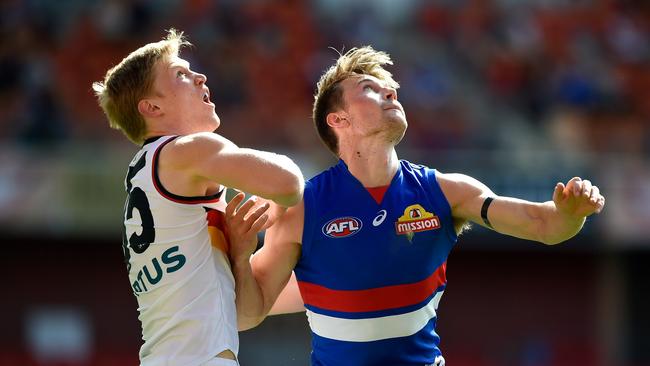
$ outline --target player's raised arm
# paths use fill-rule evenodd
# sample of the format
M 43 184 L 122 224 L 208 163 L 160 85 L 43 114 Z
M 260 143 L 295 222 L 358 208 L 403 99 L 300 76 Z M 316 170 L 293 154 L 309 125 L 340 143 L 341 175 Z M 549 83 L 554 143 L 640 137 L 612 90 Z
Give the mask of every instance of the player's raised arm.
M 288 209 L 273 226 L 266 230 L 264 246 L 251 258 L 257 242 L 251 231 L 247 231 L 249 226 L 245 221 L 254 219 L 259 211 L 255 210 L 255 205 L 248 201 L 236 208 L 243 198 L 243 195 L 238 195 L 228 205 L 226 212 L 226 225 L 230 239 L 230 255 L 233 272 L 236 280 L 236 301 L 238 313 L 238 329 L 244 330 L 257 326 L 269 313 L 276 300 L 291 278 L 292 271 L 300 257 L 301 249 L 300 245 L 304 218 L 304 207 L 302 201 L 295 206 Z
M 205 180 L 210 181 L 266 198 L 286 207 L 294 205 L 299 202 L 302 196 L 304 181 L 301 171 L 293 161 L 286 156 L 274 153 L 239 147 L 227 139 L 215 133 L 203 132 L 180 137 L 172 143 L 165 150 L 165 163 L 173 169 L 187 171 L 196 181 Z
M 275 301 L 268 314 L 269 315 L 276 315 L 303 312 L 306 310 L 302 296 L 300 292 L 295 273 L 292 273 L 291 277 Z
M 594 213 L 599 213 L 604 207 L 605 199 L 600 193 L 599 189 L 589 181 L 576 177 L 571 179 L 567 184 L 557 183 L 552 194 L 552 200 L 544 202 L 533 202 L 510 197 L 497 196 L 486 186 L 477 180 L 468 176 L 460 174 L 438 174 L 437 178 L 450 203 L 454 217 L 461 220 L 471 221 L 501 233 L 525 239 L 538 241 L 549 245 L 559 243 L 572 237 L 580 231 L 585 221 L 586 217 Z

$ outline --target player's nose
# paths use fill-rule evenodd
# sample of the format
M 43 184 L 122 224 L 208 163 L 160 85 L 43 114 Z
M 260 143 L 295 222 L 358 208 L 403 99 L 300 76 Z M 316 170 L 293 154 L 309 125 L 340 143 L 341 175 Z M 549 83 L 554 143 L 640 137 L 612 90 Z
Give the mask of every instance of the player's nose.
M 196 85 L 202 85 L 206 83 L 207 81 L 207 76 L 203 74 L 199 73 L 195 73 L 195 78 L 194 80 Z
M 384 98 L 387 100 L 393 100 L 397 99 L 397 94 L 395 89 L 393 88 L 384 88 Z

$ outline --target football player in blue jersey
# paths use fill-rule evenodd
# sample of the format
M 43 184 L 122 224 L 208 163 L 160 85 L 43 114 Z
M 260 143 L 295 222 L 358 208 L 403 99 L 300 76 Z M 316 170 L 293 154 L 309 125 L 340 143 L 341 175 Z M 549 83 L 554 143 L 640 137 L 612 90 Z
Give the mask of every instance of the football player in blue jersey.
M 598 188 L 589 181 L 578 177 L 556 184 L 549 202 L 535 202 L 495 195 L 487 186 L 467 175 L 446 173 L 398 159 L 395 148 L 406 132 L 407 119 L 397 94 L 398 84 L 384 66 L 393 62 L 386 53 L 363 47 L 346 52 L 324 74 L 318 83 L 312 115 L 318 132 L 325 145 L 339 158 L 338 164 L 307 181 L 302 202 L 289 209 L 266 233 L 264 245 L 255 255 L 256 235 L 244 222 L 250 205 L 235 209 L 244 196 L 235 198 L 226 210 L 227 227 L 245 229 L 231 236 L 231 259 L 239 293 L 246 293 L 248 301 L 239 305 L 239 324 L 242 329 L 253 327 L 263 320 L 281 294 L 278 310 L 294 310 L 304 303 L 312 332 L 312 365 L 445 365 L 436 331 L 437 307 L 446 285 L 446 263 L 448 255 L 463 227 L 472 222 L 504 234 L 552 245 L 568 240 L 581 230 L 587 216 L 602 211 L 605 201 Z M 285 288 L 293 270 L 297 279 Z

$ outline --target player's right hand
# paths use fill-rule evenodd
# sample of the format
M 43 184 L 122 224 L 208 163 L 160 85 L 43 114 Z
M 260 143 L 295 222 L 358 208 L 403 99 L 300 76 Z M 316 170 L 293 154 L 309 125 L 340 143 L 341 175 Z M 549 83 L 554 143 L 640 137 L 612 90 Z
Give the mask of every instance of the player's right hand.
M 557 182 L 553 196 L 553 200 L 558 211 L 566 216 L 581 219 L 592 214 L 601 212 L 605 204 L 605 199 L 598 187 L 594 185 L 588 180 L 584 180 L 579 177 L 575 177 L 568 181 L 566 185 L 561 182 Z
M 257 197 L 253 197 L 241 204 L 245 197 L 244 193 L 239 192 L 228 204 L 225 211 L 225 227 L 226 233 L 229 239 L 230 246 L 229 255 L 231 262 L 236 263 L 243 261 L 248 261 L 250 257 L 256 249 L 258 240 L 257 235 L 264 227 L 269 217 L 266 212 L 269 208 L 269 204 L 256 205 Z

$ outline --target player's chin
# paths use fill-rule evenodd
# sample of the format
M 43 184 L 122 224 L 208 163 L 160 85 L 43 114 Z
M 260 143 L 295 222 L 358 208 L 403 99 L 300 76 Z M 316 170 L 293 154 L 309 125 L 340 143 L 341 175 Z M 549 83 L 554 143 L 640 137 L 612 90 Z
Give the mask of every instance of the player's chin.
M 406 130 L 408 126 L 408 123 L 405 117 L 401 114 L 398 115 L 392 116 L 391 117 L 387 119 L 388 125 L 392 127 L 391 128 L 399 131 L 403 134 Z
M 389 120 L 388 136 L 389 140 L 395 145 L 397 145 L 401 141 L 405 134 L 408 125 L 405 119 L 392 119 Z
M 215 113 L 213 113 L 211 120 L 213 126 L 213 130 L 215 130 L 219 128 L 221 123 L 219 116 Z

